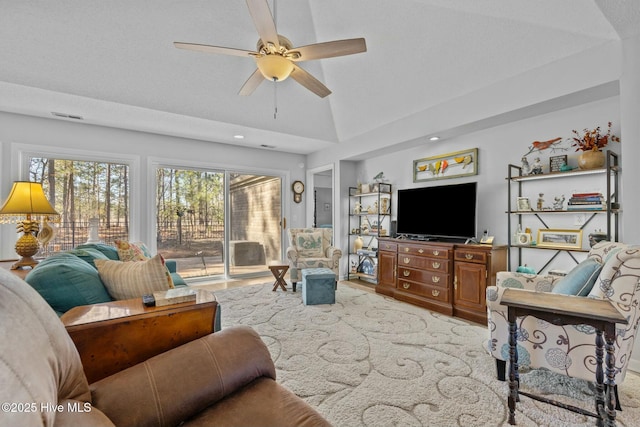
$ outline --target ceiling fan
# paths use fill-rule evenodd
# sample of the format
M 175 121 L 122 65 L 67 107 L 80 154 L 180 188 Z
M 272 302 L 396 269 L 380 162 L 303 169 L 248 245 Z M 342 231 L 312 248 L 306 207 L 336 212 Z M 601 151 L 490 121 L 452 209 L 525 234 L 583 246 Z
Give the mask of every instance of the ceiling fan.
M 299 67 L 296 63 L 303 61 L 349 55 L 366 51 L 365 38 L 347 39 L 314 44 L 294 48 L 290 41 L 277 33 L 275 22 L 268 5 L 267 0 L 246 0 L 253 21 L 259 36 L 256 51 L 251 51 L 239 49 L 192 43 L 174 42 L 175 47 L 188 50 L 237 56 L 253 57 L 256 61 L 257 69 L 248 79 L 239 91 L 240 95 L 250 95 L 264 79 L 276 82 L 284 80 L 290 76 L 297 82 L 315 94 L 323 98 L 332 93 L 327 87 L 305 70 Z

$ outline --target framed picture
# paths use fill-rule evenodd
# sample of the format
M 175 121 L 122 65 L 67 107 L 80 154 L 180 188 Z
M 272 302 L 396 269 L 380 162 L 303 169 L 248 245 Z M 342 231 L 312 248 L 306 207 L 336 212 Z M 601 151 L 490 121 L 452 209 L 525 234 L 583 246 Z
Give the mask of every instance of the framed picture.
M 556 156 L 551 156 L 549 160 L 550 165 L 550 169 L 549 169 L 551 173 L 556 172 L 560 172 L 562 171 L 562 167 L 563 165 L 567 165 L 567 155 L 560 155 Z
M 531 208 L 529 198 L 523 197 L 518 197 L 517 200 L 517 210 L 520 211 L 531 211 Z
M 538 229 L 537 246 L 542 247 L 565 249 L 582 249 L 582 230 L 560 229 Z
M 418 182 L 459 177 L 463 176 L 476 175 L 478 172 L 478 148 L 464 150 L 441 155 L 419 159 L 413 161 L 413 181 Z

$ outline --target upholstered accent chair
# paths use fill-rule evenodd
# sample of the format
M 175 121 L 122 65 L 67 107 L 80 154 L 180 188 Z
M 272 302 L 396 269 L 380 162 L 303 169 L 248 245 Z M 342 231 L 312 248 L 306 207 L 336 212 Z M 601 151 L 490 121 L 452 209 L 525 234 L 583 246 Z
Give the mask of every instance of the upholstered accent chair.
M 289 271 L 293 289 L 295 292 L 297 282 L 302 280 L 301 270 L 305 268 L 329 268 L 339 277 L 339 261 L 342 255 L 342 251 L 338 248 L 332 246 L 333 238 L 333 230 L 330 228 L 292 228 L 288 230 L 288 241 L 287 258 L 289 261 L 290 267 Z
M 487 287 L 488 334 L 488 350 L 495 359 L 499 379 L 504 380 L 506 362 L 509 358 L 507 307 L 499 303 L 506 288 L 516 288 L 547 292 L 580 295 L 590 298 L 607 299 L 629 320 L 627 325 L 620 324 L 616 325 L 615 358 L 616 383 L 621 384 L 624 380 L 640 321 L 640 246 L 606 241 L 597 244 L 590 250 L 587 259 L 574 268 L 565 278 L 554 276 L 504 272 L 498 272 L 496 286 Z M 595 381 L 595 328 L 585 325 L 557 326 L 530 316 L 517 318 L 517 337 L 518 363 L 520 367 L 543 368 L 571 377 Z M 590 280 L 594 282 L 590 290 L 582 285 Z M 600 268 L 591 268 L 594 263 L 600 264 Z

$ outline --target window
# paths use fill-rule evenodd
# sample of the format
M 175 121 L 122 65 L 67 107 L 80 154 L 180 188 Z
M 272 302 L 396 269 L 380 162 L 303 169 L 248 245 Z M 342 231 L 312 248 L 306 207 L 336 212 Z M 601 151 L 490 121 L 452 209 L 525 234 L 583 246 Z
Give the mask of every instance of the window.
M 118 239 L 128 240 L 129 232 L 129 166 L 125 164 L 92 161 L 72 160 L 35 156 L 29 158 L 29 180 L 41 183 L 49 200 L 61 216 L 61 222 L 55 227 L 56 231 L 55 237 L 42 251 L 45 256 L 53 252 L 70 249 L 89 240 L 90 232 L 89 222 L 97 217 L 99 241 L 109 244 Z

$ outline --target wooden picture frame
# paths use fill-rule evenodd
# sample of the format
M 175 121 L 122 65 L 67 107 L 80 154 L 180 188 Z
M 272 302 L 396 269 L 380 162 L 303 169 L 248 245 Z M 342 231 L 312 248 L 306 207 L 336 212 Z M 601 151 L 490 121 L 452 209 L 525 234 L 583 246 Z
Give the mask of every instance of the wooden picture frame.
M 567 164 L 568 159 L 567 155 L 558 155 L 556 156 L 551 156 L 549 159 L 549 169 L 550 173 L 561 172 L 562 170 L 562 166 Z
M 540 247 L 564 249 L 572 249 L 577 250 L 582 249 L 582 244 L 583 230 L 577 229 L 538 229 L 537 246 Z
M 518 197 L 517 200 L 517 211 L 532 211 L 530 203 L 529 198 L 525 197 Z
M 459 151 L 446 154 L 418 159 L 413 161 L 413 182 L 419 182 L 468 176 L 474 175 L 478 174 L 478 147 L 472 149 Z

